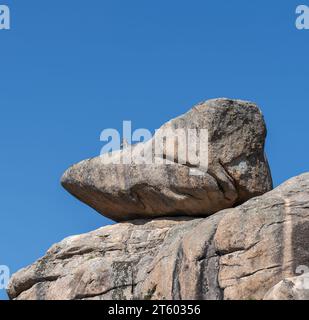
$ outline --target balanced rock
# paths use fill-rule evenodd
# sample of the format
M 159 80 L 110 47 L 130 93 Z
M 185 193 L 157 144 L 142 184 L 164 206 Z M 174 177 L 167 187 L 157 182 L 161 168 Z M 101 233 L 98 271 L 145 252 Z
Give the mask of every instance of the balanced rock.
M 62 177 L 62 184 L 70 193 L 96 210 L 103 215 L 116 221 L 122 221 L 169 216 L 208 216 L 220 210 L 238 205 L 253 197 L 258 196 L 272 189 L 272 180 L 264 150 L 266 129 L 262 114 L 255 104 L 239 100 L 215 99 L 195 106 L 187 113 L 168 122 L 159 129 L 150 141 L 128 146 L 121 150 L 81 162 L 68 169 Z M 196 132 L 198 141 L 190 139 L 192 132 Z M 202 134 L 206 129 L 207 135 Z
M 177 217 L 130 221 L 104 227 L 84 235 L 70 237 L 53 246 L 43 258 L 12 276 L 8 290 L 9 298 L 18 300 L 91 299 L 203 299 L 210 300 L 233 299 L 260 299 L 273 296 L 270 290 L 282 280 L 296 276 L 300 266 L 309 266 L 309 172 L 289 180 L 277 188 L 263 195 L 250 200 L 236 208 L 223 210 L 206 218 Z

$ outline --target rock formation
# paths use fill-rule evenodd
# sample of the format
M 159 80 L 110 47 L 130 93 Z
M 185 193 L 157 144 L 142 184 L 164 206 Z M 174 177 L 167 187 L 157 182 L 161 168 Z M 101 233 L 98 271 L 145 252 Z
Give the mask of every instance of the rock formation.
M 109 154 L 83 161 L 73 166 L 63 175 L 62 184 L 69 192 L 102 214 L 116 221 L 124 221 L 143 218 L 152 218 L 164 216 L 206 216 L 244 202 L 254 196 L 260 195 L 272 189 L 272 181 L 264 151 L 266 129 L 262 114 L 256 105 L 248 102 L 223 99 L 217 99 L 205 102 L 194 107 L 187 113 L 166 123 L 158 130 L 153 138 L 145 144 L 141 143 L 114 153 L 112 159 L 107 159 Z M 193 175 L 191 171 L 196 164 L 190 161 L 192 143 L 187 143 L 185 136 L 177 133 L 178 129 L 183 129 L 188 134 L 189 130 L 208 130 L 208 141 L 202 141 L 203 145 L 208 145 L 208 169 L 200 165 L 198 169 L 201 174 Z M 161 155 L 155 148 L 165 136 L 166 131 L 171 139 L 175 139 L 173 143 L 162 149 Z M 149 163 L 143 163 L 139 157 L 143 151 L 151 157 Z M 177 146 L 187 146 L 184 156 L 179 155 Z M 129 158 L 129 152 L 132 159 L 131 164 L 124 164 L 121 160 Z M 167 160 L 167 164 L 158 164 L 159 156 Z
M 309 266 L 309 172 L 291 179 L 271 191 L 271 178 L 264 152 L 265 127 L 261 113 L 255 105 L 247 102 L 219 99 L 200 104 L 185 115 L 168 122 L 165 126 L 176 128 L 206 127 L 209 131 L 209 169 L 202 175 L 190 175 L 191 166 L 171 161 L 164 166 L 142 165 L 102 164 L 102 157 L 85 161 L 69 169 L 62 179 L 64 186 L 73 194 L 105 215 L 121 222 L 114 225 L 106 226 L 87 234 L 69 237 L 51 247 L 43 258 L 12 276 L 7 292 L 12 300 L 46 300 L 64 299 L 68 300 L 143 299 L 202 299 L 209 300 L 238 299 L 308 299 L 305 275 L 297 277 L 300 266 Z M 127 149 L 123 149 L 115 156 L 123 156 Z

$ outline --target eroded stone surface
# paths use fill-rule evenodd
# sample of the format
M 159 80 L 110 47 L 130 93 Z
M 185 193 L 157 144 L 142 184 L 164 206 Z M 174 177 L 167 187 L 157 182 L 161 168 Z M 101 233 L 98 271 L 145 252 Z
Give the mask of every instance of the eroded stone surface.
M 309 266 L 309 172 L 291 179 L 272 191 L 250 200 L 236 208 L 224 210 L 206 218 L 201 219 L 185 217 L 179 218 L 161 218 L 153 220 L 139 220 L 107 226 L 83 235 L 70 237 L 53 246 L 42 259 L 13 275 L 9 285 L 8 294 L 13 299 L 216 299 L 263 299 L 270 289 L 286 278 L 294 277 L 300 266 Z M 299 292 L 292 291 L 293 297 L 302 297 Z M 275 287 L 272 296 L 278 295 L 278 287 Z
M 262 196 L 257 197 L 234 209 L 225 210 L 225 215 L 219 224 L 215 239 L 217 249 L 220 255 L 220 265 L 219 282 L 224 291 L 224 299 L 262 299 L 269 289 L 285 278 L 294 276 L 297 268 L 302 265 L 309 265 L 309 174 L 307 173 L 291 179 L 272 191 Z
M 183 218 L 175 220 L 167 219 L 159 219 L 151 221 L 140 220 L 108 226 L 87 234 L 70 237 L 55 245 L 49 250 L 45 256 L 34 264 L 20 271 L 12 277 L 8 292 L 10 297 L 22 300 L 87 299 L 153 299 L 157 298 L 176 299 L 184 298 L 188 299 L 205 298 L 217 299 L 221 297 L 221 292 L 217 284 L 217 278 L 218 258 L 214 252 L 213 241 L 215 227 L 222 215 L 217 215 L 208 220 Z

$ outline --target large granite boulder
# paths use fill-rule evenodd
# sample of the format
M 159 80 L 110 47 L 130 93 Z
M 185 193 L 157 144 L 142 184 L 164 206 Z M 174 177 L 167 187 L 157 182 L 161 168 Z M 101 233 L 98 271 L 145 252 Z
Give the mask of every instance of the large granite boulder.
M 52 247 L 45 256 L 30 266 L 13 275 L 9 284 L 8 293 L 11 299 L 147 299 L 263 299 L 280 281 L 297 275 L 300 267 L 309 265 L 309 173 L 291 179 L 272 191 L 250 200 L 236 208 L 227 209 L 206 218 L 160 218 L 152 220 L 137 220 L 104 227 L 84 235 L 70 237 Z
M 261 112 L 255 104 L 239 100 L 215 99 L 200 104 L 194 107 L 187 113 L 165 123 L 148 142 L 126 147 L 118 152 L 108 153 L 99 157 L 83 161 L 69 168 L 62 177 L 62 185 L 73 195 L 107 217 L 116 221 L 122 221 L 169 216 L 208 216 L 220 210 L 238 205 L 255 196 L 260 195 L 272 189 L 272 179 L 264 151 L 266 128 Z M 197 132 L 197 143 L 192 143 L 192 132 Z M 207 129 L 208 136 L 204 134 Z

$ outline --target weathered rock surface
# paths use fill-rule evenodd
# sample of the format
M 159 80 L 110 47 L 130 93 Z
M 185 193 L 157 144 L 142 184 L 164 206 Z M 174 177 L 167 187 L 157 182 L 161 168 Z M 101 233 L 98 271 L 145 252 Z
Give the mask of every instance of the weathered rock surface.
M 116 221 L 121 221 L 168 216 L 208 216 L 220 210 L 240 204 L 255 196 L 260 195 L 272 189 L 272 179 L 264 152 L 266 129 L 262 114 L 255 104 L 239 100 L 215 99 L 197 105 L 187 113 L 168 122 L 158 130 L 152 140 L 129 147 L 115 153 L 110 158 L 109 153 L 99 157 L 83 161 L 69 168 L 62 177 L 62 184 L 70 193 L 102 214 Z M 199 164 L 191 160 L 194 151 L 200 152 L 203 148 L 196 150 L 189 144 L 184 156 L 178 149 L 186 145 L 186 137 L 177 134 L 177 129 L 185 129 L 186 135 L 192 128 L 200 132 L 204 129 L 208 129 L 208 166 L 203 163 Z M 155 152 L 154 147 L 166 131 L 172 131 L 175 138 L 173 143 L 162 146 L 162 154 Z M 126 159 L 132 151 L 132 164 L 115 164 L 116 160 Z M 150 150 L 151 165 L 141 158 L 141 154 L 149 154 L 146 150 Z M 166 164 L 158 164 L 157 159 L 164 160 Z M 203 147 L 207 142 L 201 138 Z
M 297 268 L 303 265 L 309 266 L 309 172 L 295 178 L 291 179 L 272 191 L 262 196 L 250 200 L 237 208 L 225 210 L 224 218 L 220 222 L 215 237 L 216 248 L 220 256 L 219 284 L 224 291 L 224 299 L 262 299 L 269 289 L 285 278 L 294 276 Z
M 268 291 L 281 281 L 294 276 L 298 266 L 309 266 L 309 172 L 290 180 L 268 193 L 250 200 L 237 208 L 224 210 L 204 219 L 178 218 L 132 221 L 105 227 L 84 235 L 70 237 L 53 246 L 42 259 L 13 275 L 7 291 L 12 299 L 216 299 L 260 299 L 277 295 L 278 290 L 275 286 L 275 294 Z
M 135 299 L 172 299 L 221 298 L 221 291 L 217 284 L 218 256 L 214 253 L 213 240 L 216 224 L 222 215 L 217 215 L 206 220 L 197 219 L 193 220 L 183 219 L 175 220 L 161 219 L 150 221 L 135 221 L 104 227 L 88 234 L 68 238 L 53 246 L 44 257 L 31 266 L 13 276 L 8 292 L 11 298 L 24 299 Z
M 264 300 L 309 300 L 309 274 L 305 274 L 300 276 L 285 279 L 281 281 L 276 285 L 265 295 Z

